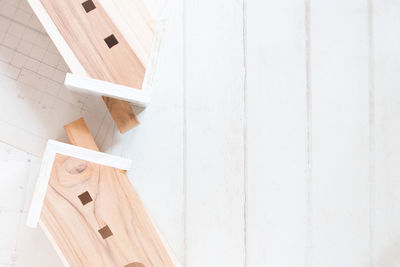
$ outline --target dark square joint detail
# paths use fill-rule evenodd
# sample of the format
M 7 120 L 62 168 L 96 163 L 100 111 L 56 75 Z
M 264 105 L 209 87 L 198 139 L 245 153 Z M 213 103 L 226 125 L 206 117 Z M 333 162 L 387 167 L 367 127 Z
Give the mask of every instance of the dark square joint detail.
M 111 48 L 119 43 L 115 36 L 112 33 L 111 35 L 104 39 L 104 40 L 108 46 L 110 48 Z
M 113 234 L 108 226 L 106 224 L 106 226 L 98 230 L 98 231 L 102 237 L 104 239 L 105 239 L 113 235 Z
M 88 0 L 84 2 L 83 1 L 82 5 L 86 12 L 88 13 L 96 8 L 96 7 L 92 0 Z
M 88 191 L 85 192 L 78 196 L 78 197 L 83 205 L 87 205 L 86 204 L 91 202 L 92 201 L 93 201 Z

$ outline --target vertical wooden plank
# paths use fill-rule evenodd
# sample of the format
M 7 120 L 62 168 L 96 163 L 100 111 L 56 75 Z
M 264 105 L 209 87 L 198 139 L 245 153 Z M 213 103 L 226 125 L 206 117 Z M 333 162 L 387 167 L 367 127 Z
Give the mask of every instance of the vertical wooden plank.
M 311 79 L 312 101 L 312 181 L 311 200 L 312 218 L 310 226 L 312 240 L 311 254 L 311 266 L 369 266 L 369 93 L 368 2 L 359 0 L 340 0 L 336 1 L 310 1 L 311 27 Z
M 152 92 L 152 103 L 138 115 L 142 122 L 140 126 L 127 133 L 128 140 L 118 135 L 113 135 L 113 149 L 117 150 L 120 145 L 121 156 L 132 159 L 133 163 L 132 170 L 127 173 L 145 205 L 166 241 L 171 247 L 180 262 L 183 263 L 184 255 L 184 240 L 183 235 L 184 223 L 183 170 L 183 87 L 183 43 L 182 18 L 183 0 L 171 0 L 166 4 L 166 8 L 160 16 L 168 19 L 167 29 Z M 153 8 L 161 6 L 163 1 L 149 1 Z M 116 144 L 118 137 L 123 144 Z
M 243 36 L 243 0 L 228 2 L 222 0 L 185 0 L 185 54 L 186 126 L 185 130 L 186 136 L 186 267 L 205 266 L 244 266 L 244 209 L 243 170 L 244 150 L 243 139 L 244 71 Z
M 306 266 L 306 229 L 307 207 L 306 203 L 307 175 L 307 114 L 305 28 L 304 1 L 291 0 L 279 1 L 258 1 L 247 1 L 247 90 L 248 94 L 247 101 L 248 194 L 247 198 L 248 214 L 247 244 L 248 260 L 247 266 Z
M 372 230 L 372 266 L 400 266 L 400 167 L 399 163 L 400 155 L 400 87 L 400 1 L 373 1 L 373 22 L 372 26 L 373 40 L 372 46 L 374 53 L 374 76 L 375 110 L 375 151 L 376 163 L 373 183 L 374 187 L 372 194 Z

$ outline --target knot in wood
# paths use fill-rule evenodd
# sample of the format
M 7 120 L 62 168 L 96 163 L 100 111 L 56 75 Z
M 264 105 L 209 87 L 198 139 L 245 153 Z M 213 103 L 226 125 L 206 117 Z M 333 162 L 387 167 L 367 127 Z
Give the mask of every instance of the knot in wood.
M 66 160 L 65 165 L 65 170 L 70 174 L 74 175 L 79 174 L 83 172 L 87 169 L 88 165 L 87 162 L 79 159 L 74 158 L 70 158 Z

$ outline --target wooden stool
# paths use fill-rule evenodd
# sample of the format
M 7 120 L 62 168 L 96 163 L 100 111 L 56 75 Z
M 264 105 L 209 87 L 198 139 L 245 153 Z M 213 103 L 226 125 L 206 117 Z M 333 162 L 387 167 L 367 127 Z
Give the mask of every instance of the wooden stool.
M 180 266 L 156 228 L 124 171 L 131 166 L 132 161 L 99 152 L 97 147 L 83 119 L 80 119 L 64 127 L 72 145 L 49 140 L 43 159 L 28 218 L 28 226 L 35 227 L 39 224 L 53 244 L 62 260 L 66 266 L 102 266 L 159 267 Z

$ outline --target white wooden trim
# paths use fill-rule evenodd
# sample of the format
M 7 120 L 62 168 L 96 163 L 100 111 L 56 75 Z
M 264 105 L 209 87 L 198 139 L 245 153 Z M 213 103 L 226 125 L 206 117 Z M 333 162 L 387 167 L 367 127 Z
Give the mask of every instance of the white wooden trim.
M 77 58 L 58 30 L 52 19 L 50 17 L 42 4 L 40 0 L 27 0 L 36 15 L 47 32 L 49 36 L 58 50 L 68 66 L 73 73 L 83 75 L 87 75 L 86 71 L 78 60 Z
M 128 170 L 131 165 L 131 160 L 84 148 L 52 140 L 49 140 L 43 157 L 38 179 L 34 192 L 28 216 L 27 223 L 28 227 L 36 227 L 40 217 L 41 211 L 53 165 L 56 154 L 60 154 L 84 160 L 96 163 L 97 164 L 108 166 L 124 170 Z
M 112 83 L 83 76 L 70 73 L 67 73 L 66 77 L 64 82 L 65 86 L 71 90 L 82 92 L 87 92 L 98 95 L 111 97 L 127 101 L 135 105 L 145 107 L 150 103 L 150 97 L 148 92 L 134 88 L 129 87 Z
M 27 226 L 32 227 L 36 227 L 40 217 L 42 207 L 44 200 L 49 178 L 51 173 L 52 168 L 51 167 L 53 164 L 55 156 L 55 151 L 49 150 L 47 146 L 43 157 L 38 179 L 37 180 L 33 195 L 29 212 L 27 219 Z
M 56 153 L 88 161 L 98 164 L 120 169 L 125 170 L 129 170 L 131 166 L 131 160 L 116 156 L 97 151 L 68 144 L 60 142 L 53 140 L 49 140 L 47 145 L 47 149 Z

